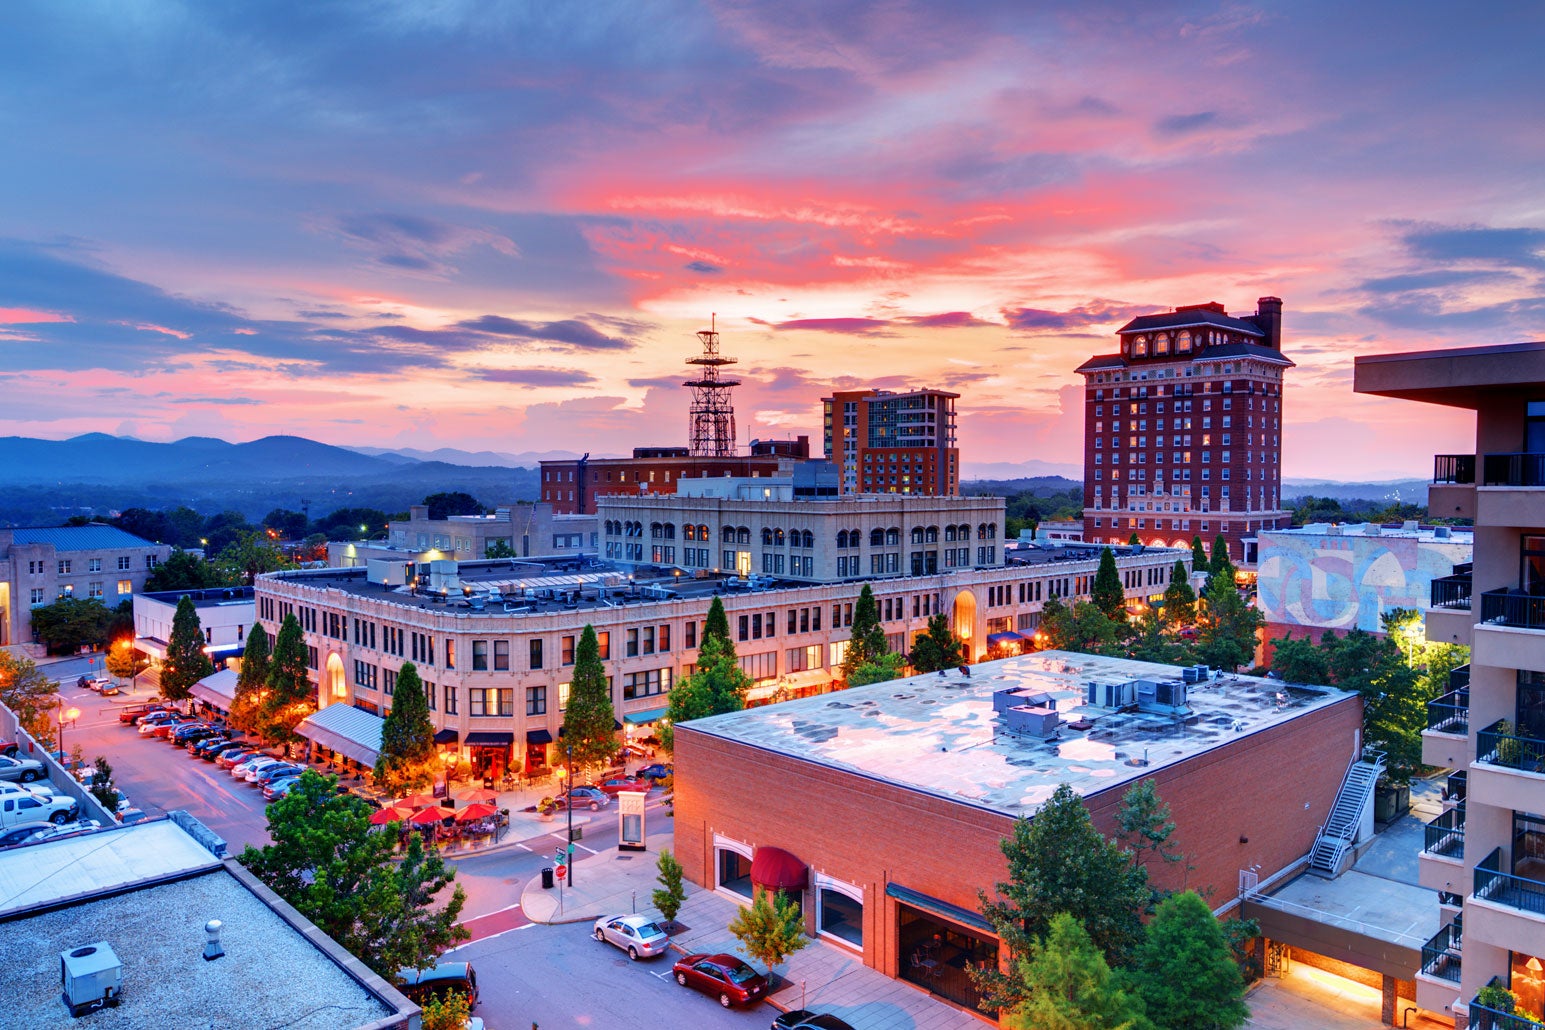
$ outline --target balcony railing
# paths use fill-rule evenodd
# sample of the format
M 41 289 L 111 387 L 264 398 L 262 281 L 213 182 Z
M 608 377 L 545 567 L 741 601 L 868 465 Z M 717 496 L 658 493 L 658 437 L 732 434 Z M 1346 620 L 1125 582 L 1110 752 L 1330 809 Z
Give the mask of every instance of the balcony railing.
M 1451 923 L 1442 928 L 1422 949 L 1421 972 L 1458 984 L 1461 978 L 1461 935 L 1458 925 Z
M 1476 455 L 1472 454 L 1460 455 L 1436 455 L 1433 482 L 1439 484 L 1460 484 L 1464 485 L 1475 484 Z
M 1545 740 L 1515 735 L 1512 726 L 1507 720 L 1499 720 L 1477 733 L 1476 761 L 1489 764 L 1529 772 L 1545 772 Z
M 1502 453 L 1485 455 L 1482 464 L 1482 483 L 1487 486 L 1511 486 L 1534 487 L 1545 485 L 1545 453 Z
M 1467 573 L 1447 576 L 1433 579 L 1430 585 L 1431 595 L 1431 607 L 1468 610 L 1471 608 L 1472 587 L 1472 576 Z
M 1465 664 L 1450 671 L 1448 678 L 1448 685 L 1450 690 L 1460 690 L 1468 687 L 1470 682 L 1471 668 L 1469 664 Z
M 1531 629 L 1545 629 L 1545 597 L 1507 589 L 1497 589 L 1482 593 L 1481 622 L 1488 625 L 1499 625 Z
M 1474 868 L 1474 897 L 1535 914 L 1545 916 L 1545 883 L 1533 880 L 1502 871 L 1502 854 L 1499 846 Z
M 1468 1007 L 1468 1024 L 1471 1030 L 1539 1030 L 1540 1022 L 1528 1016 L 1502 1011 L 1481 1003 L 1478 996 L 1470 1001 Z M 1493 987 L 1506 987 L 1500 977 L 1493 977 L 1488 986 Z
M 1468 736 L 1469 689 L 1453 690 L 1427 703 L 1427 730 L 1452 734 Z
M 1467 773 L 1464 769 L 1448 774 L 1443 794 L 1444 800 L 1462 803 L 1467 797 Z
M 1461 858 L 1463 853 L 1465 816 L 1464 807 L 1457 807 L 1447 811 L 1425 824 L 1425 835 L 1424 852 L 1450 858 Z

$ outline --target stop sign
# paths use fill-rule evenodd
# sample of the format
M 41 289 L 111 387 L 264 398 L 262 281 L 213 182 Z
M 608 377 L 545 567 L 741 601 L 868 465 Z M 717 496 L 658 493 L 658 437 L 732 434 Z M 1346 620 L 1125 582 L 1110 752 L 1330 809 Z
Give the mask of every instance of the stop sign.
M 562 879 L 566 877 L 567 867 L 561 864 L 555 867 L 554 874 L 558 879 Z

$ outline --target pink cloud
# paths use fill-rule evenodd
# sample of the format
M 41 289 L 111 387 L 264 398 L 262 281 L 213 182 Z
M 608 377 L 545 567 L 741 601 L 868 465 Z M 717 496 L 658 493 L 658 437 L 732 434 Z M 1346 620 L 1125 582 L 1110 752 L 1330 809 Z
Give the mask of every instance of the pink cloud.
M 67 323 L 76 321 L 73 316 L 52 312 L 20 308 L 10 308 L 0 307 L 0 324 L 26 324 Z

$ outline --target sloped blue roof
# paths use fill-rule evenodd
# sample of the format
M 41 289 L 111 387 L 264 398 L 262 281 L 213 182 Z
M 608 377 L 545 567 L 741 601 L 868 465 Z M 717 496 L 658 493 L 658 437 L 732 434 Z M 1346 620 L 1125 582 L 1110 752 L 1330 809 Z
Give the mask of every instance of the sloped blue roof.
M 22 528 L 13 530 L 13 539 L 16 544 L 52 544 L 57 551 L 108 550 L 112 549 L 153 547 L 157 545 L 115 527 L 104 525 L 90 525 L 74 527 L 56 527 Z

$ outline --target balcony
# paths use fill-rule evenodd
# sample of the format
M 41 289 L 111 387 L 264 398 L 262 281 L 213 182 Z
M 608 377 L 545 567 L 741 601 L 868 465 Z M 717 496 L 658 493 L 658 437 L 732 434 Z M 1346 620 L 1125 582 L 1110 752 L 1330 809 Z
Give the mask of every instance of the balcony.
M 1545 741 L 1518 734 L 1507 720 L 1499 720 L 1476 733 L 1475 761 L 1470 765 L 1467 786 L 1468 799 L 1474 803 L 1531 812 L 1545 812 Z M 1427 741 L 1446 738 L 1423 735 L 1425 753 Z
M 1485 455 L 1482 464 L 1482 486 L 1537 487 L 1545 486 L 1545 453 L 1499 453 Z M 1472 457 L 1470 472 L 1473 482 L 1474 466 Z
M 1422 949 L 1420 973 L 1458 985 L 1461 977 L 1461 931 L 1458 922 L 1445 925 Z
M 1446 779 L 1443 795 L 1443 801 L 1455 804 L 1463 804 L 1467 795 L 1467 771 L 1460 770 L 1450 773 Z
M 1434 732 L 1439 732 L 1461 736 L 1468 736 L 1469 690 L 1467 688 L 1460 690 L 1453 690 L 1427 703 L 1427 729 Z
M 1471 1000 L 1468 1005 L 1468 1025 L 1471 1030 L 1539 1030 L 1541 1024 L 1538 1020 L 1528 1016 L 1505 1012 L 1481 1003 L 1478 997 Z M 1493 977 L 1488 987 L 1507 987 L 1500 977 Z
M 1424 853 L 1457 859 L 1463 858 L 1465 811 L 1462 806 L 1444 812 L 1425 825 L 1425 834 Z
M 1481 622 L 1487 626 L 1496 625 L 1536 630 L 1545 629 L 1545 597 L 1530 594 L 1514 588 L 1487 591 L 1482 594 Z
M 1476 460 L 1475 454 L 1462 454 L 1458 455 L 1435 455 L 1433 484 L 1471 485 L 1475 484 Z
M 1471 610 L 1472 576 L 1467 572 L 1433 579 L 1430 583 L 1432 608 Z

